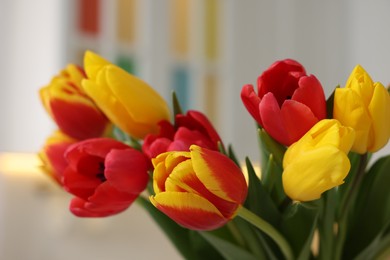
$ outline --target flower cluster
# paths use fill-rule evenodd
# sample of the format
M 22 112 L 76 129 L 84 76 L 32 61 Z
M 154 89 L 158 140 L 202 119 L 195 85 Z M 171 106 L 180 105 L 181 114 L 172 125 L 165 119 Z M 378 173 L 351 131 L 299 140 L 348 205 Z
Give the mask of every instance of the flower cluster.
M 164 99 L 147 83 L 92 52 L 86 51 L 83 68 L 70 64 L 40 90 L 42 104 L 58 127 L 39 153 L 45 172 L 74 197 L 70 203 L 70 212 L 81 217 L 105 217 L 125 211 L 135 201 L 139 202 L 157 222 L 185 258 L 200 259 L 205 255 L 218 259 L 266 259 L 270 258 L 301 259 L 340 259 L 358 257 L 362 259 L 377 257 L 390 245 L 390 195 L 388 191 L 390 156 L 383 157 L 367 167 L 371 154 L 383 148 L 390 138 L 390 98 L 388 90 L 380 83 L 375 83 L 359 64 L 352 72 L 344 88 L 337 87 L 331 96 L 326 100 L 321 82 L 313 75 L 309 75 L 300 63 L 291 59 L 277 61 L 258 77 L 256 92 L 252 84 L 243 86 L 241 96 L 243 104 L 257 123 L 262 157 L 261 178 L 256 175 L 250 159 L 246 158 L 247 175 L 243 174 L 240 164 L 231 146 L 226 147 L 217 131 L 205 115 L 198 110 L 182 111 L 178 100 L 173 94 L 173 114 Z M 319 242 L 313 244 L 315 234 L 320 237 Z M 381 197 L 385 203 L 372 202 Z M 356 230 L 365 231 L 363 239 Z

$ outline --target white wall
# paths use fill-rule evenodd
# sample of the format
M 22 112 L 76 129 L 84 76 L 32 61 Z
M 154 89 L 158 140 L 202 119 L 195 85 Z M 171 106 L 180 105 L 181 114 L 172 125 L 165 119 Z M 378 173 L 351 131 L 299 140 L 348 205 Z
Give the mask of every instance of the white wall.
M 39 103 L 38 89 L 49 82 L 51 76 L 55 74 L 61 68 L 62 52 L 63 47 L 61 41 L 61 9 L 63 2 L 59 0 L 37 0 L 33 1 L 25 0 L 1 0 L 0 5 L 0 27 L 1 43 L 0 76 L 1 80 L 0 95 L 1 108 L 0 113 L 0 151 L 37 151 L 51 130 L 52 124 Z

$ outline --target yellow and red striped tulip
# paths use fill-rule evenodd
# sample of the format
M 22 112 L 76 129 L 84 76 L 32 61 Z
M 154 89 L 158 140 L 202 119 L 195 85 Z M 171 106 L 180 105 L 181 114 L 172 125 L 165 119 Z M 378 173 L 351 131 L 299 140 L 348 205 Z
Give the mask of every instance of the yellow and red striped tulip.
M 61 130 L 68 135 L 79 140 L 102 136 L 108 128 L 110 124 L 106 117 L 94 103 L 84 92 L 81 88 L 81 81 L 85 78 L 85 74 L 83 70 L 75 65 L 70 64 L 56 76 L 51 81 L 49 85 L 40 89 L 40 98 L 45 108 Z
M 68 147 L 77 142 L 77 140 L 70 137 L 66 135 L 61 131 L 57 130 L 52 135 L 47 138 L 43 148 L 40 151 L 38 155 L 43 163 L 42 168 L 44 171 L 61 185 L 62 183 L 63 173 L 67 165 L 66 158 L 65 160 L 64 154 Z
M 161 96 L 146 83 L 140 79 L 128 73 L 122 69 L 110 63 L 98 55 L 90 51 L 87 51 L 84 59 L 84 66 L 89 79 L 83 81 L 82 85 L 84 89 L 111 121 L 123 131 L 136 138 L 142 139 L 148 134 L 157 134 L 159 129 L 158 123 L 163 120 L 169 120 L 170 116 L 168 105 Z
M 354 128 L 356 132 L 356 140 L 351 150 L 361 154 L 368 152 L 376 152 L 388 143 L 390 136 L 390 97 L 388 92 L 384 86 L 378 82 L 374 83 L 368 73 L 358 64 L 351 74 L 346 84 L 345 88 L 339 88 L 335 90 L 334 105 L 334 118 L 338 120 L 344 125 Z
M 336 119 L 326 119 L 320 121 L 315 125 L 299 140 L 291 145 L 287 150 L 284 156 L 283 163 L 284 170 L 282 177 L 283 185 L 285 193 L 292 199 L 298 201 L 309 201 L 319 199 L 322 193 L 332 188 L 342 184 L 350 169 L 350 162 L 347 155 L 353 144 L 355 138 L 355 134 L 353 128 L 342 126 Z
M 211 230 L 222 226 L 234 217 L 244 201 L 247 194 L 247 185 L 244 177 L 239 167 L 227 157 L 218 152 L 192 145 L 189 152 L 168 152 L 161 154 L 152 160 L 154 167 L 153 184 L 155 195 L 150 197 L 152 204 L 157 208 L 179 224 L 187 228 L 197 230 Z

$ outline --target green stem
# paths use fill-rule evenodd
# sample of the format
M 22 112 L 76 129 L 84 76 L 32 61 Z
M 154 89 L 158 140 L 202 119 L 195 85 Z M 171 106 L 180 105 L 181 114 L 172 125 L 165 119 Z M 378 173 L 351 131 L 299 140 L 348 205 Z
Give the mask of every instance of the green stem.
M 270 224 L 257 215 L 252 212 L 244 207 L 241 207 L 239 211 L 238 212 L 238 216 L 239 216 L 253 225 L 273 239 L 274 241 L 279 247 L 281 251 L 287 260 L 291 260 L 295 258 L 294 257 L 290 246 L 283 236 Z
M 328 259 L 332 259 L 333 250 L 334 246 L 334 241 L 335 235 L 334 230 L 335 214 L 337 199 L 336 189 L 331 189 L 323 195 L 320 215 L 318 229 L 320 238 L 319 251 L 319 259 L 327 260 Z
M 125 143 L 126 143 L 132 147 L 137 150 L 142 151 L 142 146 L 137 139 L 134 138 L 130 136 L 126 136 L 128 137 L 126 138 Z
M 228 222 L 227 225 L 228 230 L 229 230 L 236 241 L 241 247 L 245 247 L 245 241 L 240 232 L 235 223 L 231 221 L 232 222 Z
M 337 260 L 342 258 L 342 254 L 347 232 L 347 226 L 348 218 L 350 211 L 353 206 L 355 200 L 361 183 L 363 179 L 368 161 L 368 157 L 367 153 L 362 155 L 361 155 L 360 159 L 357 173 L 354 179 L 350 189 L 348 193 L 346 194 L 346 198 L 344 202 L 341 206 L 342 206 L 339 218 L 338 227 L 337 242 L 335 248 L 335 255 L 334 259 Z

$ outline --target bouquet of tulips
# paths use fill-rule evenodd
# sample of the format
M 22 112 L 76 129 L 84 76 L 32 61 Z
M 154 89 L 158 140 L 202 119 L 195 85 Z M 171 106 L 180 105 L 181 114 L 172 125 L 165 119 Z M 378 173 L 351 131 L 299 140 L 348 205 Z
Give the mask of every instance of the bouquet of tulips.
M 134 201 L 142 205 L 165 233 L 185 259 L 378 259 L 390 255 L 390 155 L 370 161 L 372 154 L 385 146 L 390 138 L 390 97 L 387 89 L 380 83 L 375 83 L 361 66 L 356 66 L 344 87 L 337 87 L 327 101 L 320 82 L 314 75 L 307 75 L 304 67 L 296 61 L 289 59 L 277 61 L 258 77 L 256 92 L 252 85 L 245 85 L 240 93 L 243 104 L 256 122 L 261 156 L 261 175 L 257 175 L 249 157 L 245 161 L 247 171 L 245 175 L 232 147 L 224 144 L 215 128 L 203 113 L 193 110 L 183 112 L 174 93 L 171 106 L 144 81 L 130 74 L 91 51 L 86 51 L 83 66 L 69 65 L 40 90 L 41 102 L 58 127 L 39 153 L 44 171 L 66 191 L 75 196 L 70 203 L 70 212 L 79 217 L 105 217 L 125 211 Z

